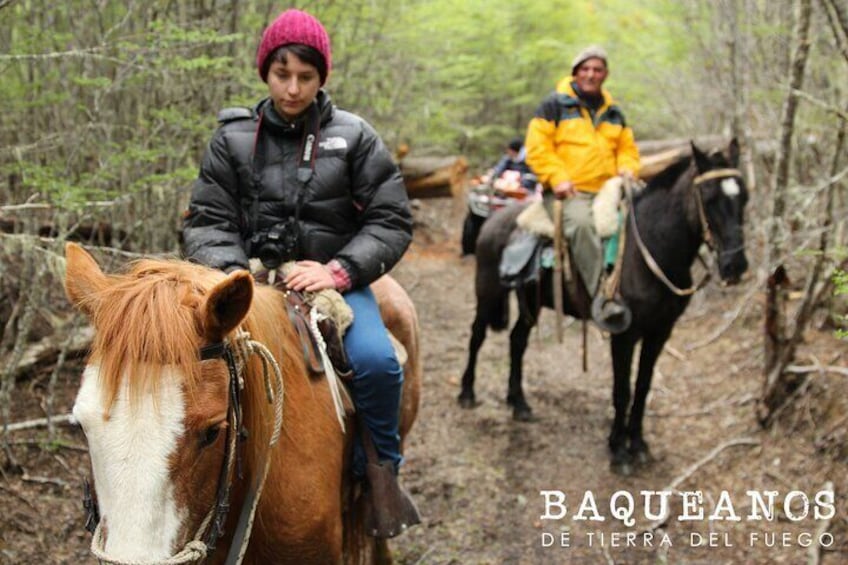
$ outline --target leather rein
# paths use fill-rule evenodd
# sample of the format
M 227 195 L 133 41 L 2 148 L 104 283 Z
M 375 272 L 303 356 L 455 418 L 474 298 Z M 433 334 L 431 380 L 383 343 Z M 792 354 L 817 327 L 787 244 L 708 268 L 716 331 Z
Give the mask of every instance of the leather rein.
M 705 285 L 711 277 L 707 263 L 699 253 L 698 257 L 707 270 L 703 278 L 696 284 L 684 289 L 679 288 L 667 277 L 649 251 L 641 238 L 636 220 L 632 183 L 625 181 L 624 188 L 628 201 L 631 224 L 633 231 L 633 235 L 645 263 L 655 276 L 672 292 L 678 296 L 690 296 Z M 736 168 L 720 168 L 697 175 L 692 182 L 692 186 L 696 203 L 703 241 L 710 250 L 715 250 L 715 241 L 706 215 L 702 192 L 700 186 L 707 181 L 732 178 L 741 178 L 743 174 Z
M 262 344 L 251 339 L 249 334 L 239 329 L 233 337 L 199 348 L 199 361 L 222 359 L 226 362 L 229 376 L 226 439 L 227 446 L 219 475 L 215 501 L 192 539 L 178 552 L 164 560 L 152 561 L 126 561 L 106 555 L 98 505 L 92 494 L 88 481 L 84 480 L 84 506 L 87 512 L 86 529 L 93 533 L 90 551 L 102 563 L 121 565 L 161 564 L 172 565 L 201 561 L 213 553 L 217 542 L 223 534 L 230 505 L 230 497 L 235 478 L 243 479 L 241 443 L 248 439 L 248 432 L 243 426 L 242 392 L 245 386 L 243 371 L 249 357 L 256 353 L 262 362 L 267 401 L 274 406 L 274 426 L 269 443 L 259 467 L 261 475 L 254 477 L 248 488 L 225 564 L 240 564 L 247 548 L 255 514 L 270 464 L 272 446 L 276 444 L 281 431 L 284 388 L 280 367 L 268 349 Z

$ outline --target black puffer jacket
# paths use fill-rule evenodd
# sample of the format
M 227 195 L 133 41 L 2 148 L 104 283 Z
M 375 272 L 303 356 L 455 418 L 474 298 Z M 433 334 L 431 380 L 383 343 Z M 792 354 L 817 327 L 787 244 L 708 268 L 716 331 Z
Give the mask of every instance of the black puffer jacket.
M 375 130 L 358 116 L 335 108 L 324 91 L 320 91 L 316 101 L 320 110 L 320 131 L 313 175 L 306 187 L 300 212 L 299 247 L 296 258 L 314 260 L 325 263 L 334 258 L 347 270 L 353 287 L 366 285 L 391 269 L 403 255 L 411 240 L 412 223 L 407 194 L 399 171 Z M 274 111 L 269 99 L 265 99 L 250 111 L 221 113 L 222 126 L 215 133 L 204 156 L 183 227 L 184 252 L 188 259 L 219 269 L 247 268 L 249 241 L 253 235 L 251 213 L 253 201 L 251 176 L 254 146 L 259 154 L 256 232 L 262 234 L 286 218 L 294 217 L 298 193 L 303 189 L 297 177 L 305 118 L 288 124 Z M 258 140 L 256 131 L 260 113 L 262 117 Z

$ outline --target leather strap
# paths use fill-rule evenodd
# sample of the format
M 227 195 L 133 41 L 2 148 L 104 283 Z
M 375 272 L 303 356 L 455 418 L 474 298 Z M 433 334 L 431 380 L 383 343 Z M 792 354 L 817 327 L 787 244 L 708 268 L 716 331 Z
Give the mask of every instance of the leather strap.
M 731 178 L 735 177 L 742 178 L 742 174 L 740 170 L 733 168 L 722 168 L 708 171 L 699 175 L 694 178 L 693 182 L 696 186 L 707 181 L 722 178 Z
M 313 376 L 324 373 L 324 369 L 321 359 L 319 347 L 309 327 L 308 317 L 312 307 L 303 299 L 303 295 L 299 291 L 287 290 L 284 293 L 288 313 L 290 320 L 298 335 L 302 348 L 303 357 L 308 369 Z

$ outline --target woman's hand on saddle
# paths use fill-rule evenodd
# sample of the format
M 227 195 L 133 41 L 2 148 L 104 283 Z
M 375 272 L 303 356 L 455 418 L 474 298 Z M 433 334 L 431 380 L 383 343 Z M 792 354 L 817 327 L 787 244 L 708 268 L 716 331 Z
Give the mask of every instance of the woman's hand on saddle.
M 297 291 L 308 291 L 312 292 L 327 289 L 335 289 L 335 282 L 330 270 L 323 264 L 315 261 L 307 260 L 296 262 L 286 277 L 285 283 L 288 288 Z
M 558 199 L 563 199 L 571 197 L 576 195 L 576 189 L 572 181 L 563 181 L 556 185 L 553 189 L 554 196 Z

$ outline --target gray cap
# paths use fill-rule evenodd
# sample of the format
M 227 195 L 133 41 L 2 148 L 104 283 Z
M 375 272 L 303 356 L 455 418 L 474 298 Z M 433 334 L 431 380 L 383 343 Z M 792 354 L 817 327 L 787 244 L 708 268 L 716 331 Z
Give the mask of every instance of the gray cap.
M 576 75 L 577 68 L 586 61 L 593 58 L 597 58 L 604 61 L 605 66 L 608 66 L 606 51 L 601 47 L 596 45 L 592 45 L 585 48 L 579 52 L 572 62 L 572 76 Z

